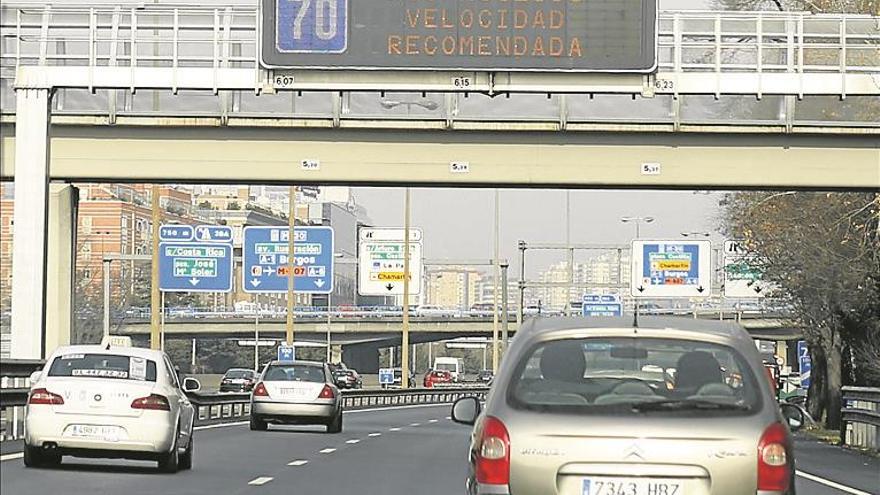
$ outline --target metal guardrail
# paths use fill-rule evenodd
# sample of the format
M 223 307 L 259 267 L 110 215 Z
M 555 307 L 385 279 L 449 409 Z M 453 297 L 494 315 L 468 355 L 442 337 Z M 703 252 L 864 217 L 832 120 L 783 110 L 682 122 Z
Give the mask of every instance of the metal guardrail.
M 880 450 L 880 388 L 858 387 L 842 387 L 842 398 L 840 439 L 842 444 L 875 450 Z
M 484 400 L 489 387 L 476 385 L 438 388 L 355 390 L 341 390 L 344 410 L 349 410 L 410 405 L 451 403 L 464 396 L 476 396 Z M 0 364 L 3 383 L 11 381 L 14 386 L 0 388 L 0 441 L 20 439 L 23 432 L 24 410 L 27 403 L 29 389 L 25 379 L 33 372 L 42 368 L 44 361 L 34 360 L 1 360 Z M 199 426 L 247 420 L 250 414 L 250 393 L 220 394 L 210 394 L 190 393 L 189 397 L 196 410 L 195 424 Z

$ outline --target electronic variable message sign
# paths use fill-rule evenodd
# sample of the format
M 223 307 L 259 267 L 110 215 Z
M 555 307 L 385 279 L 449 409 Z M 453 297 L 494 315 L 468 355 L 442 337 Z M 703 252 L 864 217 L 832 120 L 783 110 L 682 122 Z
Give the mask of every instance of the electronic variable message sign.
M 621 72 L 652 72 L 656 65 L 657 2 L 651 0 L 262 0 L 261 60 L 264 66 L 272 68 L 427 70 Z

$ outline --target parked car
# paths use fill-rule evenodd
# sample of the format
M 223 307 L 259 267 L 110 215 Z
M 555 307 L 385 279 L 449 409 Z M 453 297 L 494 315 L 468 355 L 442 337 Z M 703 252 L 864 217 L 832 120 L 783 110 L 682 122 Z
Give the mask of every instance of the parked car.
M 429 370 L 425 375 L 423 381 L 423 386 L 426 388 L 432 388 L 438 384 L 447 384 L 453 382 L 452 376 L 450 372 L 442 370 Z
M 778 406 L 758 352 L 747 332 L 735 323 L 671 317 L 644 317 L 635 329 L 630 318 L 535 320 L 524 323 L 503 362 L 484 407 L 476 397 L 460 398 L 452 407 L 452 420 L 474 426 L 468 458 L 467 490 L 469 494 L 635 494 L 772 495 L 794 495 L 794 453 L 790 429 L 803 425 L 804 414 L 792 405 Z
M 250 392 L 253 388 L 258 378 L 258 374 L 254 370 L 239 368 L 231 368 L 225 373 L 221 379 L 219 389 L 220 392 Z
M 325 424 L 327 433 L 337 433 L 341 431 L 343 422 L 342 405 L 339 389 L 334 382 L 329 368 L 325 363 L 308 361 L 297 361 L 291 362 L 271 361 L 264 369 L 252 393 L 251 404 L 250 430 L 266 431 L 269 423 L 278 424 Z
M 477 377 L 477 382 L 487 383 L 491 383 L 494 377 L 492 370 L 485 369 L 479 371 Z
M 340 368 L 331 372 L 335 382 L 339 388 L 352 389 L 358 389 L 362 388 L 363 381 L 360 375 L 354 370 L 349 368 L 345 369 Z
M 167 356 L 162 351 L 108 345 L 81 345 L 60 347 L 48 358 L 42 371 L 32 373 L 25 418 L 24 463 L 27 467 L 58 465 L 65 455 L 81 457 L 124 458 L 157 461 L 160 470 L 170 473 L 191 468 L 193 463 L 193 431 L 194 409 L 185 392 L 200 390 L 198 380 L 186 378 L 181 382 Z

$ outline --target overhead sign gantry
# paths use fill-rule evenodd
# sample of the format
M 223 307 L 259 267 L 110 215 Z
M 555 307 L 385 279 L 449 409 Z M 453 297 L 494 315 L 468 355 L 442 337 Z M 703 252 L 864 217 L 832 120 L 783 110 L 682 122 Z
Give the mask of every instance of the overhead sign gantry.
M 519 0 L 515 2 L 508 0 L 386 0 L 381 2 L 346 0 L 262 0 L 261 63 L 268 68 L 313 69 L 456 70 L 496 72 L 514 71 L 583 72 L 654 72 L 657 62 L 657 3 L 653 0 Z

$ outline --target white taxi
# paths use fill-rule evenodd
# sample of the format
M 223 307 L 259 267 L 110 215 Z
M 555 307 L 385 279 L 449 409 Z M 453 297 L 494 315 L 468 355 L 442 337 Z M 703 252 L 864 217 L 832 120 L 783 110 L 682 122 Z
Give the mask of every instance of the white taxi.
M 43 370 L 32 374 L 25 423 L 24 465 L 29 467 L 59 464 L 63 455 L 104 458 L 125 458 L 157 461 L 160 470 L 173 473 L 180 469 L 191 469 L 193 460 L 193 429 L 194 409 L 184 391 L 196 391 L 201 387 L 196 379 L 186 378 L 181 384 L 174 368 L 163 351 L 103 344 L 60 347 L 48 358 Z

